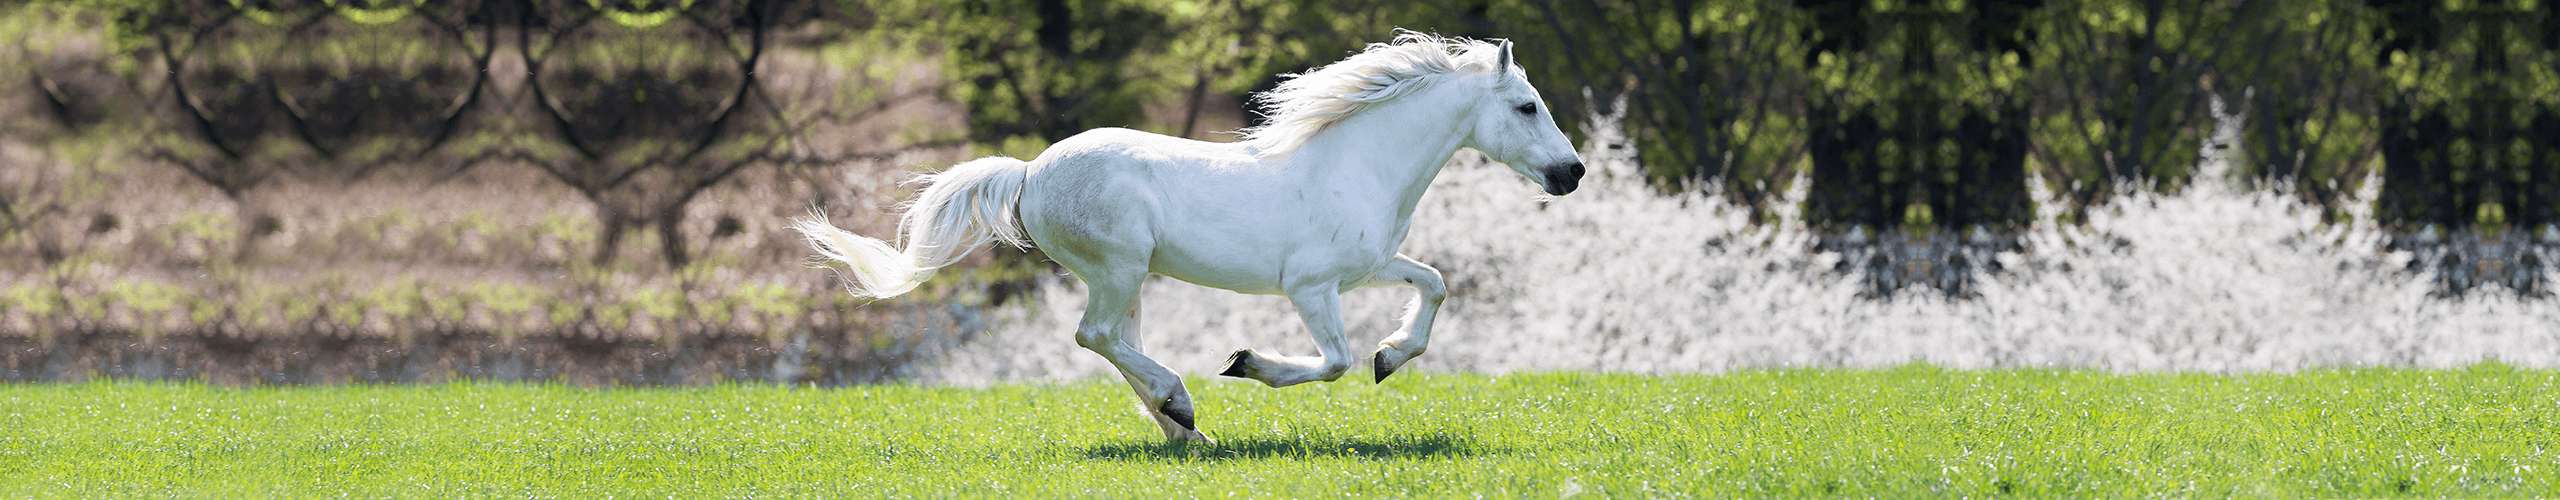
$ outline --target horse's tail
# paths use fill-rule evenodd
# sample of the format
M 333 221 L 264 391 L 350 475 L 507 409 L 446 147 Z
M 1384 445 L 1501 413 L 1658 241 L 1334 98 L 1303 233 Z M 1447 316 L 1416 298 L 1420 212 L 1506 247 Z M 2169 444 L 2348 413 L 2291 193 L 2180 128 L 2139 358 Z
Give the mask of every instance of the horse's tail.
M 857 235 L 829 225 L 822 212 L 794 220 L 793 226 L 818 253 L 820 265 L 833 269 L 840 262 L 849 273 L 844 286 L 855 295 L 870 298 L 888 298 L 912 291 L 936 271 L 997 240 L 1022 248 L 1031 245 L 1017 217 L 1017 208 L 1026 180 L 1029 163 L 1010 157 L 988 157 L 962 163 L 940 173 L 921 176 L 910 182 L 927 184 L 920 197 L 905 208 L 898 233 L 906 246 L 901 250 L 884 241 Z

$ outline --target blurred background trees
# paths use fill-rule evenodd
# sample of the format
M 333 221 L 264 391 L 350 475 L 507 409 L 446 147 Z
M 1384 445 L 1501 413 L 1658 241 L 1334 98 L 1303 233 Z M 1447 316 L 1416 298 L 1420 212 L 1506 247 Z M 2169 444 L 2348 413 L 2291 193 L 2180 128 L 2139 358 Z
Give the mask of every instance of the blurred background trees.
M 2039 134 L 2032 141 L 2049 180 L 2074 204 L 2093 204 L 2121 186 L 2172 188 L 2189 180 L 2215 119 L 2208 114 L 2204 80 L 2222 54 L 2245 49 L 2234 38 L 2233 19 L 2264 16 L 2253 2 L 2144 0 L 2136 2 L 2061 1 L 2035 13 L 2033 24 L 2039 39 L 2031 54 L 2046 66 L 2033 85 L 2041 94 L 2035 114 Z
M 2381 115 L 2400 116 L 2402 136 L 2437 118 L 2495 135 L 2442 142 L 2440 157 L 2500 161 L 2498 170 L 2532 170 L 2510 153 L 2455 154 L 2456 141 L 2482 152 L 2532 142 L 2533 112 L 2488 122 L 2434 110 L 2452 102 L 2511 110 L 2542 110 L 2552 17 L 2538 2 L 2376 2 L 2372 5 L 2270 0 L 2168 0 L 1803 2 L 1462 0 L 1410 2 L 1356 1 L 1317 6 L 1264 0 L 692 1 L 318 1 L 42 2 L 21 26 L 74 18 L 111 22 L 102 37 L 115 57 L 78 76 L 49 41 L 21 45 L 36 85 L 66 126 L 105 120 L 106 103 L 84 94 L 119 87 L 163 100 L 159 157 L 228 192 L 248 193 L 263 180 L 292 171 L 358 177 L 393 161 L 415 162 L 480 130 L 536 125 L 548 144 L 481 137 L 456 157 L 486 159 L 494 148 L 569 154 L 589 172 L 560 180 L 599 193 L 652 169 L 721 172 L 723 162 L 676 168 L 733 139 L 790 137 L 794 112 L 818 118 L 829 107 L 859 108 L 900 97 L 837 91 L 848 99 L 786 109 L 754 74 L 766 43 L 793 43 L 841 53 L 930 54 L 947 83 L 932 93 L 969 108 L 966 132 L 915 135 L 1020 154 L 1090 127 L 1125 126 L 1207 138 L 1255 120 L 1241 105 L 1280 74 L 1327 62 L 1403 28 L 1463 36 L 1511 37 L 1561 110 L 1590 113 L 1624 101 L 1636 148 L 1665 187 L 1708 180 L 1754 204 L 1792 179 L 1854 154 L 1814 146 L 1870 119 L 1920 146 L 1894 141 L 1893 161 L 1849 168 L 1887 180 L 1817 196 L 1863 207 L 1813 210 L 1819 218 L 1898 225 L 1911 203 L 1948 190 L 1907 183 L 2017 169 L 2000 154 L 1942 162 L 1930 157 L 1971 119 L 2008 134 L 2025 127 L 2031 169 L 2079 203 L 2095 202 L 2116 185 L 2181 184 L 2201 143 L 2207 93 L 2219 93 L 2251 119 L 2251 173 L 2298 179 L 2311 198 L 2327 200 L 2365 163 L 2380 152 Z M 2515 208 L 2533 188 L 2504 186 L 2519 176 L 2440 168 L 2441 182 L 2477 183 L 2444 196 L 2491 201 L 2520 220 L 2544 220 L 2543 209 Z M 1951 224 L 2016 219 L 2005 193 L 1978 211 L 1924 202 Z M 2480 203 L 2390 210 L 2399 217 L 2474 224 Z M 529 76 L 520 97 L 488 70 L 502 51 L 515 54 Z M 1975 193 L 2016 192 L 1989 179 Z M 854 71 L 906 70 L 886 64 Z M 828 62 L 861 66 L 858 56 Z
M 2013 226 L 2032 214 L 2023 183 L 2033 176 L 2078 210 L 2125 186 L 2173 189 L 2186 182 L 2209 127 L 2208 96 L 2219 95 L 2249 122 L 2245 150 L 2247 175 L 2290 182 L 2312 201 L 2334 202 L 2382 157 L 2398 186 L 2383 212 L 2394 218 L 2467 227 L 2483 220 L 2547 221 L 2534 113 L 2548 109 L 2549 8 L 2536 3 L 2316 2 L 2273 0 L 2160 0 L 1803 2 L 1467 0 L 1309 4 L 1263 0 L 687 1 L 318 1 L 54 2 L 27 8 L 56 14 L 28 18 L 109 20 L 103 58 L 77 76 L 42 42 L 21 48 L 43 95 L 66 125 L 105 120 L 107 105 L 81 93 L 121 91 L 149 98 L 152 156 L 236 197 L 277 176 L 357 178 L 394 163 L 458 170 L 496 159 L 534 163 L 602 210 L 598 239 L 617 242 L 630 227 L 657 231 L 664 260 L 687 261 L 678 220 L 690 187 L 715 184 L 752 165 L 786 168 L 850 154 L 809 150 L 806 125 L 914 99 L 944 99 L 967 108 L 966 130 L 900 130 L 892 143 L 931 146 L 961 144 L 1023 156 L 1082 130 L 1115 125 L 1211 139 L 1259 120 L 1245 109 L 1253 92 L 1403 29 L 1519 40 L 1521 57 L 1567 117 L 1623 110 L 1632 146 L 1663 189 L 1714 189 L 1759 207 L 1802 175 L 1816 184 L 1804 212 L 1817 223 L 1876 226 Z M 884 63 L 892 57 L 931 60 L 941 85 L 896 93 L 861 83 L 784 95 L 756 71 L 781 44 L 876 83 L 919 68 Z M 2495 162 L 2477 175 L 2459 162 Z M 2488 135 L 2455 138 L 2456 127 Z
M 968 138 L 1028 158 L 1046 144 L 1092 128 L 1140 124 L 1144 105 L 1181 85 L 1178 59 L 1151 56 L 1168 53 L 1180 31 L 1164 29 L 1178 18 L 1185 24 L 1199 24 L 1205 4 L 1172 4 L 1161 10 L 1146 2 L 1046 0 L 1009 1 L 985 0 L 931 6 L 895 16 L 927 19 L 924 30 L 947 42 L 943 59 L 950 71 L 950 95 L 973 112 Z
M 2339 217 L 2343 197 L 2362 187 L 2378 153 L 2375 107 L 2384 92 L 2377 58 L 2381 16 L 2373 10 L 2321 1 L 2260 1 L 2259 9 L 2234 20 L 2241 50 L 2225 50 L 2215 67 L 2230 69 L 2217 72 L 2204 84 L 2246 120 L 2244 135 L 2245 173 L 2260 181 L 2289 184 L 2289 188 Z
M 1598 147 L 1632 150 L 1655 189 L 1710 191 L 1769 215 L 1784 207 L 1830 234 L 2006 234 L 2034 221 L 2038 202 L 2061 203 L 2066 222 L 2126 189 L 2182 190 L 2202 149 L 2238 148 L 2237 176 L 2286 189 L 2343 217 L 2369 175 L 2382 181 L 2375 214 L 2406 230 L 2543 232 L 2560 220 L 2560 113 L 2553 6 L 2542 2 L 2226 0 L 1933 0 L 1752 2 L 1717 0 L 1350 0 L 1319 4 L 1272 0 L 258 0 L 58 0 L 7 6 L 8 68 L 8 172 L 0 173 L 0 244 L 56 259 L 76 254 L 81 235 L 123 226 L 142 214 L 92 209 L 124 177 L 173 172 L 220 195 L 231 213 L 199 220 L 230 262 L 248 261 L 310 213 L 285 213 L 277 195 L 376 183 L 448 187 L 491 169 L 523 168 L 571 194 L 588 212 L 544 220 L 585 269 L 664 270 L 741 262 L 720 239 L 767 230 L 732 192 L 820 187 L 815 205 L 877 212 L 900 196 L 834 188 L 879 183 L 968 154 L 1033 155 L 1048 144 L 1092 127 L 1127 127 L 1213 140 L 1258 121 L 1248 100 L 1282 78 L 1409 30 L 1508 39 L 1575 137 L 1593 114 L 1622 119 L 1626 140 Z M 2239 144 L 2208 144 L 2215 98 L 2245 120 Z M 777 245 L 747 261 L 783 259 Z
M 1404 28 L 1455 35 L 1513 38 L 1553 104 L 1571 116 L 1622 108 L 1632 145 L 1663 189 L 1714 189 L 1759 207 L 1800 175 L 1815 183 L 1803 211 L 1810 220 L 1833 226 L 2015 226 L 2033 217 L 2025 182 L 2048 184 L 2069 214 L 2100 204 L 2119 189 L 2178 189 L 2190 181 L 2202 148 L 2239 148 L 2239 175 L 2283 183 L 2307 199 L 2334 208 L 2382 158 L 2378 106 L 2392 96 L 2382 44 L 2414 36 L 2383 19 L 2423 19 L 2386 12 L 2398 5 L 2266 0 L 2176 0 L 1797 2 L 1475 0 L 1335 3 L 1322 7 L 1240 0 L 1185 2 L 988 2 L 917 8 L 949 50 L 944 62 L 965 77 L 950 93 L 971 108 L 971 141 L 1024 156 L 1075 131 L 1100 126 L 1124 126 L 1208 138 L 1259 117 L 1227 115 L 1280 74 L 1319 64 Z M 2497 18 L 2520 52 L 2548 38 L 2546 5 L 2492 2 L 2464 7 L 2462 19 Z M 2215 121 L 2206 108 L 2217 94 L 2245 120 L 2241 144 L 2205 144 Z M 2437 196 L 2426 203 L 2476 221 L 2479 208 Z M 2449 82 L 2504 73 L 2441 70 L 2424 80 Z M 2532 54 L 2517 52 L 2514 75 L 2532 74 Z M 2384 216 L 2415 222 L 2421 210 L 2385 209 Z M 2500 187 L 2498 195 L 2513 198 L 2528 190 Z M 2457 58 L 2442 52 L 2404 61 Z
M 1812 193 L 1807 202 L 1808 218 L 1817 222 L 1920 229 L 2022 224 L 2032 218 L 2024 190 L 2028 124 L 2025 77 L 2038 61 L 2027 54 L 2022 18 L 2033 2 L 1995 3 L 1804 1 L 1816 22 L 1814 42 L 1802 55 L 1814 75 L 1806 141 L 1812 152 Z
M 1623 111 L 1632 141 L 1648 172 L 1667 186 L 1691 186 L 1722 191 L 1753 207 L 1763 207 L 1775 193 L 1784 191 L 1807 164 L 1807 97 L 1815 93 L 1808 72 L 1808 39 L 1815 35 L 1807 13 L 1776 2 L 1702 2 L 1680 1 L 1564 2 L 1541 0 L 1499 9 L 1502 27 L 1492 31 L 1521 40 L 1521 53 L 1557 109 L 1576 114 Z M 1577 134 L 1579 123 L 1567 123 L 1568 130 Z
M 2549 3 L 2523 1 L 2457 2 L 2376 1 L 2384 20 L 2378 51 L 2366 54 L 2377 61 L 2388 94 L 2380 99 L 2377 115 L 2385 188 L 2377 206 L 2384 217 L 2404 223 L 2491 229 L 2517 225 L 2532 227 L 2560 221 L 2560 150 L 2560 16 Z
M 598 208 L 600 231 L 593 260 L 600 264 L 614 261 L 626 230 L 643 223 L 657 229 L 661 257 L 671 266 L 682 267 L 689 259 L 680 223 L 685 205 L 702 189 L 786 148 L 787 131 L 770 125 L 780 116 L 769 97 L 758 94 L 757 68 L 765 55 L 774 21 L 764 5 L 745 2 L 634 3 L 545 2 L 518 13 L 516 50 L 527 70 L 525 107 L 535 110 L 532 128 L 545 144 L 522 148 L 519 156 L 578 192 Z

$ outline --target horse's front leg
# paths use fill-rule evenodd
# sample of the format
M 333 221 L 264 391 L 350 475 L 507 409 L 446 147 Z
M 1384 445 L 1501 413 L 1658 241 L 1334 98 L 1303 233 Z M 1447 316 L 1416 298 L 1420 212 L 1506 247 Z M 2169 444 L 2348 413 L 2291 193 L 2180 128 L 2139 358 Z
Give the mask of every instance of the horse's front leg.
M 1430 266 L 1400 254 L 1384 269 L 1370 279 L 1364 286 L 1380 286 L 1405 285 L 1414 287 L 1419 293 L 1407 309 L 1405 318 L 1400 329 L 1383 339 L 1373 357 L 1373 376 L 1380 383 L 1406 363 L 1424 352 L 1427 346 L 1434 318 L 1445 298 L 1446 289 L 1442 274 Z
M 1320 355 L 1314 357 L 1259 354 L 1249 349 L 1236 351 L 1230 358 L 1230 366 L 1220 375 L 1253 379 L 1275 388 L 1313 381 L 1331 381 L 1339 378 L 1353 365 L 1340 313 L 1340 288 L 1337 283 L 1328 282 L 1291 289 L 1289 297 L 1316 342 Z

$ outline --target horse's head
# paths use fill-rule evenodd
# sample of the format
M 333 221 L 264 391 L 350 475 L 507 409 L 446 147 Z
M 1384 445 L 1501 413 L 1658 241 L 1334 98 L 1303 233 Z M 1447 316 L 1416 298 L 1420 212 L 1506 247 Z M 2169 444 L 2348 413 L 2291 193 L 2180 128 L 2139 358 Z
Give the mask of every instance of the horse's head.
M 1573 145 L 1556 124 L 1550 109 L 1513 60 L 1510 41 L 1499 43 L 1498 69 L 1486 75 L 1483 98 L 1478 100 L 1471 113 L 1472 129 L 1464 144 L 1508 166 L 1519 174 L 1539 184 L 1547 194 L 1560 196 L 1575 191 L 1586 169 Z

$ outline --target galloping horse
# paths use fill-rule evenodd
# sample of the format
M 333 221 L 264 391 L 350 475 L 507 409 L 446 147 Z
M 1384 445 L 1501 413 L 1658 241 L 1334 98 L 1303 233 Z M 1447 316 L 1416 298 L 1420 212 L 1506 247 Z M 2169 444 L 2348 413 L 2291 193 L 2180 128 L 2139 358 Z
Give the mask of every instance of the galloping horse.
M 1253 379 L 1273 387 L 1339 379 L 1354 363 L 1339 311 L 1342 291 L 1371 286 L 1412 286 L 1419 292 L 1401 329 L 1381 341 L 1370 362 L 1379 382 L 1424 351 L 1446 287 L 1437 269 L 1398 253 L 1419 198 L 1459 147 L 1477 149 L 1557 197 L 1574 191 L 1586 167 L 1512 56 L 1511 45 L 1406 32 L 1338 62 L 1293 77 L 1256 99 L 1269 121 L 1233 143 L 1211 143 L 1117 128 L 1090 130 L 1056 143 L 1030 162 L 1004 157 L 980 158 L 919 179 L 928 185 L 900 220 L 904 248 L 834 228 L 819 214 L 793 223 L 822 257 L 849 270 L 848 291 L 881 299 L 911 291 L 938 269 L 996 241 L 1018 246 L 1035 245 L 1085 283 L 1090 298 L 1074 340 L 1114 364 L 1170 441 L 1206 441 L 1194 423 L 1192 400 L 1178 375 L 1139 351 L 1139 289 L 1151 273 L 1241 293 L 1286 295 L 1316 341 L 1317 357 L 1236 351 L 1221 375 Z

